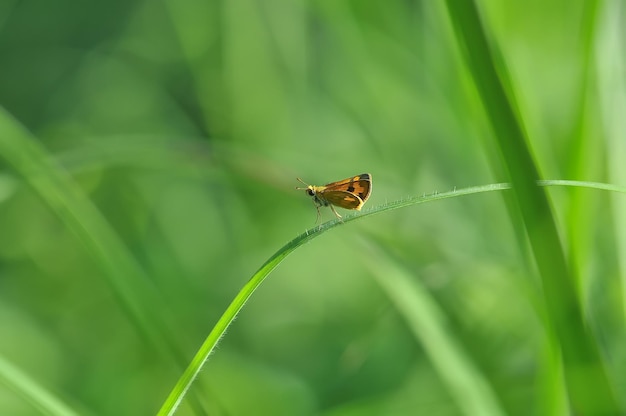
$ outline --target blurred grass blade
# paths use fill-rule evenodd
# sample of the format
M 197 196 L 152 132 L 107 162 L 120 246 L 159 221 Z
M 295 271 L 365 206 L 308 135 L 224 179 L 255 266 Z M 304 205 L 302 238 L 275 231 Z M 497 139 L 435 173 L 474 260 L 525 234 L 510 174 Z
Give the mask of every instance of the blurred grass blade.
M 471 0 L 447 0 L 446 4 L 458 42 L 463 53 L 489 120 L 494 131 L 497 144 L 511 179 L 515 196 L 521 212 L 534 256 L 542 281 L 545 299 L 549 316 L 549 329 L 557 336 L 562 357 L 567 394 L 573 413 L 588 415 L 621 413 L 593 336 L 587 329 L 575 289 L 576 278 L 568 268 L 545 190 L 534 185 L 539 176 L 522 126 L 516 115 L 516 105 L 511 88 L 504 89 L 511 85 L 503 61 L 499 59 L 497 67 L 475 3 Z
M 33 137 L 13 118 L 0 107 L 0 156 L 20 176 L 28 183 L 45 203 L 52 209 L 67 228 L 76 234 L 102 271 L 122 307 L 139 333 L 150 340 L 150 344 L 165 357 L 170 358 L 166 362 L 171 365 L 179 356 L 171 332 L 165 329 L 165 320 L 158 307 L 165 308 L 153 288 L 147 284 L 148 280 L 143 271 L 98 210 L 64 171 L 45 151 Z
M 536 182 L 540 186 L 561 186 L 592 189 L 612 191 L 613 192 L 626 193 L 626 187 L 618 185 L 587 181 L 558 180 L 540 180 Z
M 456 400 L 458 408 L 465 414 L 469 416 L 479 415 L 490 416 L 504 415 L 505 413 L 488 381 L 465 353 L 446 324 L 446 317 L 418 279 L 402 268 L 379 249 L 375 250 L 371 247 L 365 247 L 364 252 L 374 252 L 370 255 L 364 256 L 375 279 L 406 321 L 416 339 L 421 343 L 434 366 Z
M 2 356 L 0 354 L 0 381 L 5 384 L 19 396 L 20 396 L 43 414 L 55 416 L 76 416 L 79 414 L 72 410 L 63 402 L 41 386 Z
M 601 41 L 598 50 L 598 67 L 602 69 L 602 76 L 598 77 L 601 106 L 603 117 L 603 127 L 607 137 L 607 146 L 611 149 L 606 156 L 607 162 L 605 166 L 609 180 L 626 183 L 626 165 L 623 160 L 626 153 L 626 140 L 624 140 L 626 105 L 626 78 L 623 71 L 626 66 L 626 42 L 624 36 L 624 16 L 626 16 L 626 9 L 623 2 L 602 2 L 602 23 L 599 28 Z M 614 198 L 611 202 L 615 225 L 616 253 L 626 253 L 626 199 L 620 198 Z M 626 255 L 620 255 L 617 260 L 619 265 L 618 275 L 622 277 L 622 294 L 626 299 Z

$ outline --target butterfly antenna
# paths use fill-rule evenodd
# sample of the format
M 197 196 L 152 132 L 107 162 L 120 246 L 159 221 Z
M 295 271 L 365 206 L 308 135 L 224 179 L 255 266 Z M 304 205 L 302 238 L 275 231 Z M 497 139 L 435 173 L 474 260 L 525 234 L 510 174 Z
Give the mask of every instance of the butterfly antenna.
M 296 178 L 297 180 L 306 186 L 306 187 L 302 188 L 304 187 L 296 187 L 295 189 L 297 190 L 308 189 L 308 186 L 310 186 L 301 179 L 300 178 Z

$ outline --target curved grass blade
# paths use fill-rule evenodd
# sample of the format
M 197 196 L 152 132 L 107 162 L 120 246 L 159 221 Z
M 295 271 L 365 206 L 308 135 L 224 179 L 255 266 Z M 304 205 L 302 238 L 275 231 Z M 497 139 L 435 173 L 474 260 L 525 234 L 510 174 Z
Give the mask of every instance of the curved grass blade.
M 204 364 L 229 326 L 234 320 L 238 312 L 242 309 L 246 302 L 274 268 L 278 266 L 285 258 L 297 248 L 325 232 L 337 226 L 372 215 L 412 205 L 465 195 L 500 190 L 509 188 L 509 184 L 497 184 L 493 185 L 482 186 L 424 196 L 415 197 L 386 204 L 368 210 L 364 210 L 362 214 L 350 214 L 345 216 L 343 220 L 335 219 L 307 231 L 295 238 L 280 249 L 253 275 L 236 296 L 215 325 L 187 368 L 178 381 L 158 413 L 161 416 L 174 414 L 180 403 Z
M 413 205 L 467 195 L 506 190 L 510 189 L 512 185 L 505 183 L 473 187 L 441 193 L 413 197 L 381 205 L 364 211 L 360 214 L 348 214 L 342 220 L 334 219 L 299 235 L 280 249 L 258 269 L 236 296 L 217 322 L 185 371 L 181 376 L 165 401 L 158 414 L 160 416 L 173 415 L 185 396 L 191 385 L 214 350 L 217 344 L 246 302 L 274 268 L 278 266 L 289 254 L 299 247 L 325 232 L 337 226 L 346 224 L 352 221 L 373 215 Z M 605 189 L 609 187 L 613 190 L 626 193 L 626 188 L 614 187 L 603 184 L 586 183 L 585 185 L 576 182 L 556 183 L 560 181 L 545 181 L 544 185 L 585 186 L 590 188 Z

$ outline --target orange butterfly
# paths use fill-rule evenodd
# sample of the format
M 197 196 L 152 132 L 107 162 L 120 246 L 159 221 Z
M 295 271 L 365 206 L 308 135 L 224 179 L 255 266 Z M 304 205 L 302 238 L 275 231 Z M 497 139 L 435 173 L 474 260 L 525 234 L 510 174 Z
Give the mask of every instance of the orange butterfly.
M 317 220 L 319 221 L 321 217 L 319 208 L 322 206 L 329 206 L 337 218 L 341 220 L 341 215 L 335 210 L 334 205 L 345 209 L 360 210 L 371 194 L 372 186 L 371 174 L 365 173 L 359 175 L 335 182 L 330 183 L 323 186 L 316 186 L 307 184 L 299 178 L 296 179 L 307 187 L 296 187 L 296 189 L 305 191 L 312 199 L 317 211 Z

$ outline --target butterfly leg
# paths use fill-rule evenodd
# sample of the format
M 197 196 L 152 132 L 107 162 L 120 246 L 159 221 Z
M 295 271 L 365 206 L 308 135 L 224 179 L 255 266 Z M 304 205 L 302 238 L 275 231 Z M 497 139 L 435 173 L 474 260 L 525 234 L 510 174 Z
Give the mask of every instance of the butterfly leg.
M 321 204 L 314 199 L 312 201 L 316 209 L 317 213 L 316 222 L 315 222 L 316 224 L 321 222 L 321 215 L 320 208 Z
M 333 206 L 332 204 L 330 205 L 329 205 L 331 209 L 337 218 L 338 219 L 341 221 L 343 221 L 341 216 L 336 210 Z

